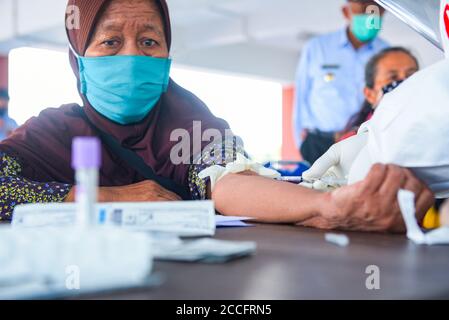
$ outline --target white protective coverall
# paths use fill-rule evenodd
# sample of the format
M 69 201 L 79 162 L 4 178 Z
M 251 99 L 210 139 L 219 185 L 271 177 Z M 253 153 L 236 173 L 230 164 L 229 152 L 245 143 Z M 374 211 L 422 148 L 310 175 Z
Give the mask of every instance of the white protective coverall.
M 346 184 L 351 184 L 364 179 L 374 163 L 394 164 L 409 168 L 433 190 L 438 198 L 449 198 L 449 0 L 419 0 L 378 0 L 378 2 L 390 10 L 432 42 L 445 51 L 446 59 L 431 66 L 415 74 L 393 91 L 384 96 L 371 120 L 362 125 L 357 135 L 334 145 L 302 176 L 307 185 L 317 189 L 328 190 Z

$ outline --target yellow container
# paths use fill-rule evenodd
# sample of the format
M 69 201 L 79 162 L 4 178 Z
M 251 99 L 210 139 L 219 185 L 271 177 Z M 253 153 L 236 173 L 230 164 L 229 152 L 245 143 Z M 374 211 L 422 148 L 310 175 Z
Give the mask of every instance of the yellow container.
M 432 207 L 427 213 L 423 221 L 423 227 L 427 229 L 433 229 L 437 228 L 441 226 L 440 223 L 439 214 L 435 207 Z

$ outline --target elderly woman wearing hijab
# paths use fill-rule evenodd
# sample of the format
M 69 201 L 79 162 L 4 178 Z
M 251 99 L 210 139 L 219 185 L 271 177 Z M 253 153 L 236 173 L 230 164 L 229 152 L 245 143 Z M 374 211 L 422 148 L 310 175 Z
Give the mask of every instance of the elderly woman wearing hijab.
M 195 148 L 195 124 L 201 123 L 200 136 L 212 128 L 225 135 L 229 128 L 226 122 L 215 117 L 197 97 L 179 86 L 169 78 L 171 33 L 168 9 L 165 0 L 70 0 L 68 9 L 77 8 L 80 20 L 66 30 L 71 46 L 70 61 L 78 82 L 78 87 L 84 106 L 74 104 L 64 105 L 57 109 L 47 109 L 14 132 L 12 136 L 0 144 L 0 218 L 10 221 L 14 206 L 25 203 L 74 201 L 74 173 L 71 167 L 71 143 L 75 136 L 100 136 L 102 140 L 102 163 L 100 175 L 99 201 L 163 201 L 180 200 L 181 189 L 189 191 L 182 198 L 193 200 L 213 199 L 218 212 L 224 215 L 245 215 L 267 223 L 291 223 L 322 228 L 335 228 L 372 231 L 403 231 L 404 227 L 396 197 L 397 191 L 402 188 L 416 193 L 416 206 L 421 217 L 434 200 L 429 190 L 407 170 L 391 165 L 375 165 L 366 179 L 360 183 L 342 188 L 331 193 L 323 193 L 273 179 L 261 167 L 247 159 L 239 139 L 226 139 L 212 145 L 202 142 L 195 161 L 191 156 L 189 161 L 173 161 L 173 152 L 180 142 L 172 137 L 173 133 L 180 129 L 190 137 L 189 147 Z M 151 179 L 117 153 L 104 137 L 114 140 L 119 146 L 138 156 L 141 166 L 147 167 L 159 179 Z M 216 152 L 203 152 L 208 148 Z M 168 186 L 181 186 L 177 189 Z

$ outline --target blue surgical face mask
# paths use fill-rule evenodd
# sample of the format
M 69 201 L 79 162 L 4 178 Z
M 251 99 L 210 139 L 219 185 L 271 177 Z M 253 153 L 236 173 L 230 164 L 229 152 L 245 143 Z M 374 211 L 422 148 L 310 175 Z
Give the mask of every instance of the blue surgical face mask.
M 95 110 L 107 118 L 122 125 L 127 125 L 139 122 L 145 118 L 157 104 L 162 94 L 167 91 L 171 64 L 171 60 L 166 58 L 157 58 L 146 56 L 132 56 L 119 55 L 115 56 L 91 57 L 78 57 L 81 88 L 81 93 L 86 96 L 89 102 Z
M 352 19 L 351 30 L 353 34 L 359 41 L 365 43 L 374 40 L 377 36 L 381 29 L 382 23 L 382 19 L 380 16 L 376 15 L 363 14 L 353 15 Z

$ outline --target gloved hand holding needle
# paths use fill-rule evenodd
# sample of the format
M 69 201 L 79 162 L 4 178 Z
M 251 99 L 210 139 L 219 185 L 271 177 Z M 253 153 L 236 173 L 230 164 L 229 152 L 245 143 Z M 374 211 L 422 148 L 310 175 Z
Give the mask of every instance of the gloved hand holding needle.
M 304 181 L 301 185 L 314 189 L 325 191 L 339 186 L 346 185 L 349 173 L 352 165 L 355 159 L 359 154 L 361 150 L 365 145 L 367 140 L 367 133 L 365 132 L 342 141 L 334 145 L 321 157 L 316 161 L 310 169 L 304 172 L 302 177 Z

